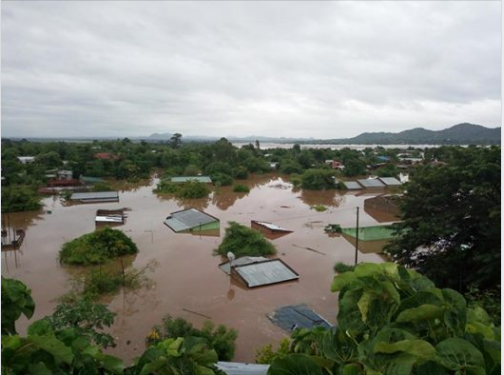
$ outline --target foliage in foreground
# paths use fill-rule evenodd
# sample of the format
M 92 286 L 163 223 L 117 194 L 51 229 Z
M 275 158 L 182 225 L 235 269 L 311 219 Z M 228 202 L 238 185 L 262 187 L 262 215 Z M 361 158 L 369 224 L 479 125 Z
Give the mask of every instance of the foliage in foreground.
M 272 255 L 276 253 L 276 250 L 273 244 L 266 240 L 260 232 L 249 228 L 235 222 L 229 222 L 229 226 L 225 231 L 225 235 L 223 241 L 215 251 L 216 254 L 226 257 L 228 252 L 232 252 L 237 258 L 244 256 L 261 256 Z
M 208 343 L 210 348 L 216 351 L 219 360 L 225 361 L 229 361 L 233 359 L 235 350 L 235 341 L 237 337 L 237 331 L 233 329 L 229 329 L 223 325 L 219 325 L 216 329 L 212 321 L 205 321 L 201 330 L 194 327 L 192 324 L 181 318 L 174 318 L 168 315 L 163 318 L 163 322 L 162 326 L 154 326 L 146 339 L 147 343 L 152 344 L 156 344 L 167 339 L 173 339 L 179 337 L 197 337 L 204 338 Z
M 190 181 L 182 183 L 174 183 L 166 180 L 160 182 L 157 186 L 154 192 L 159 193 L 165 193 L 172 194 L 179 198 L 192 199 L 204 198 L 208 197 L 212 190 L 204 183 L 197 181 Z
M 79 265 L 102 264 L 111 259 L 125 255 L 138 253 L 138 249 L 134 242 L 126 235 L 122 231 L 106 227 L 98 230 L 92 233 L 86 234 L 71 241 L 64 244 L 60 252 L 60 260 L 62 263 Z
M 500 329 L 494 327 L 485 311 L 481 307 L 468 308 L 464 296 L 451 289 L 439 289 L 427 278 L 413 271 L 392 263 L 377 264 L 361 263 L 355 269 L 335 276 L 331 288 L 333 292 L 339 292 L 338 326 L 334 329 L 324 331 L 318 328 L 311 330 L 297 330 L 292 336 L 304 334 L 294 354 L 273 359 L 268 375 L 310 374 L 395 375 L 413 374 L 420 375 L 500 374 Z

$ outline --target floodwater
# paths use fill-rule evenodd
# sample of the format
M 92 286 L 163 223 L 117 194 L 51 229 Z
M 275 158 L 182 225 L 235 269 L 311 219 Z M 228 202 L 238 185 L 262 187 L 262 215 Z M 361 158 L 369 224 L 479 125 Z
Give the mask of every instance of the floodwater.
M 121 202 L 63 205 L 57 196 L 43 199 L 45 207 L 41 212 L 15 213 L 9 215 L 10 224 L 26 231 L 26 237 L 19 251 L 2 252 L 2 275 L 20 279 L 30 288 L 37 307 L 32 320 L 51 314 L 60 297 L 72 289 L 72 276 L 83 269 L 59 265 L 58 253 L 63 243 L 96 229 L 94 220 L 97 209 L 129 208 L 126 224 L 118 227 L 134 240 L 140 252 L 125 262 L 140 270 L 156 261 L 156 268 L 146 273 L 151 282 L 138 289 L 121 291 L 116 295 L 104 297 L 101 301 L 117 314 L 115 323 L 110 332 L 116 339 L 117 347 L 107 351 L 124 359 L 127 365 L 144 351 L 144 339 L 153 325 L 159 324 L 166 314 L 187 319 L 200 329 L 206 316 L 216 324 L 223 324 L 238 330 L 236 361 L 253 362 L 256 349 L 270 343 L 276 343 L 289 334 L 271 323 L 266 316 L 281 306 L 305 303 L 333 324 L 337 314 L 337 294 L 330 292 L 334 263 L 338 261 L 351 264 L 354 260 L 354 246 L 342 237 L 329 237 L 322 229 L 329 223 L 339 224 L 343 227 L 354 226 L 356 221 L 356 207 L 360 207 L 360 226 L 376 225 L 377 221 L 363 210 L 364 199 L 383 193 L 383 190 L 364 194 L 293 190 L 286 178 L 273 175 L 252 176 L 244 183 L 251 188 L 250 194 L 233 193 L 231 187 L 220 187 L 210 198 L 186 201 L 152 193 L 156 179 L 139 184 L 117 183 Z M 217 266 L 225 260 L 211 253 L 221 242 L 228 221 L 235 221 L 250 227 L 250 220 L 266 221 L 294 231 L 271 241 L 277 248 L 279 257 L 300 275 L 300 280 L 248 290 L 231 280 Z M 162 222 L 172 212 L 190 207 L 199 208 L 220 219 L 221 223 L 220 236 L 201 236 L 189 234 L 176 234 Z M 382 258 L 377 254 L 359 252 L 359 261 L 382 262 Z M 318 212 L 310 207 L 319 204 L 327 206 L 328 211 Z M 22 320 L 17 325 L 23 334 L 29 322 Z

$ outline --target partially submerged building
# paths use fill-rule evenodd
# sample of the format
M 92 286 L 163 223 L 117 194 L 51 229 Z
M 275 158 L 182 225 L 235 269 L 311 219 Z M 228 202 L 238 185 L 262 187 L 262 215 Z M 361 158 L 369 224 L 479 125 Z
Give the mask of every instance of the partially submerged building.
M 300 304 L 298 305 L 291 305 L 282 307 L 277 309 L 270 315 L 267 316 L 274 324 L 289 332 L 293 331 L 298 328 L 305 328 L 310 329 L 319 326 L 329 329 L 333 326 L 328 321 L 304 304 Z
M 88 176 L 81 175 L 79 178 L 79 181 L 87 185 L 92 185 L 104 181 L 104 179 L 100 177 L 96 177 Z
M 402 184 L 399 180 L 393 177 L 381 177 L 379 178 L 378 178 L 384 185 L 388 187 L 392 187 L 401 186 Z
M 278 234 L 288 234 L 294 232 L 271 223 L 267 222 L 252 220 L 251 221 L 251 228 L 254 229 L 258 230 L 265 234 L 277 235 Z
M 238 280 L 249 288 L 264 286 L 291 281 L 298 280 L 300 276 L 296 272 L 280 259 L 270 259 L 259 257 L 242 257 L 233 261 L 232 265 L 228 262 L 224 263 L 219 266 L 224 272 L 230 273 L 232 277 Z
M 212 179 L 208 176 L 177 176 L 179 177 L 174 177 L 170 178 L 170 181 L 174 183 L 184 183 L 194 181 L 203 183 L 208 184 L 212 184 Z
M 98 223 L 106 223 L 119 224 L 123 224 L 126 216 L 123 209 L 113 210 L 107 210 L 99 209 L 101 210 L 97 210 L 96 215 L 95 222 Z
M 386 185 L 379 180 L 377 179 L 358 179 L 357 182 L 365 188 L 367 189 L 370 188 L 384 188 L 385 186 Z
M 342 182 L 346 188 L 346 189 L 351 190 L 361 190 L 363 187 L 358 183 L 354 181 L 342 181 Z
M 184 233 L 197 232 L 212 231 L 220 229 L 220 220 L 213 216 L 193 208 L 191 209 L 183 210 L 171 213 L 164 222 L 164 224 L 177 233 Z
M 83 192 L 73 193 L 69 199 L 73 201 L 78 201 L 82 203 L 91 203 L 114 202 L 119 202 L 119 196 L 117 191 L 105 191 L 101 192 Z

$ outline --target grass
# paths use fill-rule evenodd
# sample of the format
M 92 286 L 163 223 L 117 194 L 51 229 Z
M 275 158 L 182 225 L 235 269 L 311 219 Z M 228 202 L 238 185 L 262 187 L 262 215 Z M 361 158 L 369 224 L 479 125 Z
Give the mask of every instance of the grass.
M 122 232 L 118 230 L 109 228 L 103 228 L 92 233 L 86 234 L 71 241 L 64 244 L 60 252 L 60 262 L 67 264 L 78 265 L 89 265 L 106 263 L 107 261 L 124 255 L 137 253 L 138 249 L 134 242 Z
M 260 232 L 251 229 L 235 222 L 229 222 L 229 227 L 226 229 L 223 241 L 215 251 L 215 253 L 226 257 L 228 252 L 232 252 L 238 258 L 244 256 L 261 256 L 272 255 L 276 253 L 276 250 L 273 244 L 266 240 Z
M 317 211 L 318 212 L 323 212 L 327 210 L 328 208 L 326 206 L 322 205 L 314 205 L 316 206 L 311 206 L 311 209 L 313 209 Z
M 173 194 L 179 198 L 191 199 L 206 198 L 210 194 L 211 190 L 206 184 L 198 181 L 190 181 L 182 183 L 173 183 L 169 181 L 161 181 L 157 186 L 154 192 L 159 193 L 166 193 Z

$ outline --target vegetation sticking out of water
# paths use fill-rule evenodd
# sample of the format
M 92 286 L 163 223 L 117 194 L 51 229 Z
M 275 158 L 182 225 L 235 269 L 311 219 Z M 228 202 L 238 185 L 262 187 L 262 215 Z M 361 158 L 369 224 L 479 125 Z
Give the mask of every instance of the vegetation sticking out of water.
M 249 193 L 250 191 L 250 190 L 247 186 L 239 184 L 233 187 L 233 192 L 244 193 Z
M 340 274 L 346 272 L 350 271 L 354 271 L 354 270 L 356 266 L 354 265 L 349 265 L 342 262 L 336 262 L 333 268 L 335 272 Z
M 40 209 L 42 206 L 40 202 L 41 198 L 35 191 L 32 187 L 28 186 L 2 186 L 1 197 L 1 213 L 8 212 L 32 211 Z
M 172 194 L 179 198 L 189 199 L 193 199 L 204 198 L 208 197 L 211 192 L 210 188 L 207 184 L 197 181 L 190 181 L 182 183 L 174 183 L 168 180 L 164 180 L 159 182 L 154 192 L 159 193 L 165 193 Z
M 316 206 L 311 206 L 310 209 L 313 209 L 318 212 L 323 212 L 327 210 L 328 208 L 326 206 L 322 205 L 314 205 Z
M 249 228 L 235 222 L 229 222 L 229 226 L 225 231 L 225 235 L 223 241 L 215 251 L 216 254 L 226 257 L 228 252 L 232 252 L 237 258 L 245 256 L 261 256 L 274 255 L 276 252 L 274 245 L 264 238 L 260 232 Z
M 235 329 L 230 329 L 223 325 L 216 326 L 210 321 L 204 321 L 202 329 L 197 329 L 189 322 L 181 318 L 174 318 L 167 314 L 163 319 L 162 325 L 157 325 L 152 328 L 145 341 L 149 345 L 156 344 L 167 339 L 175 339 L 181 337 L 185 338 L 190 337 L 197 337 L 204 338 L 209 345 L 211 349 L 215 350 L 220 361 L 230 361 L 233 359 L 236 346 L 235 343 L 238 334 Z
M 88 234 L 84 235 L 64 244 L 60 252 L 60 260 L 62 263 L 76 265 L 85 265 L 102 264 L 111 259 L 130 254 L 134 254 L 138 252 L 136 244 L 126 235 L 121 230 L 112 229 L 107 227 Z

